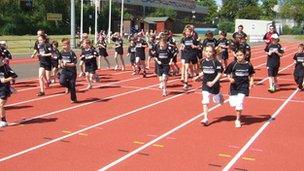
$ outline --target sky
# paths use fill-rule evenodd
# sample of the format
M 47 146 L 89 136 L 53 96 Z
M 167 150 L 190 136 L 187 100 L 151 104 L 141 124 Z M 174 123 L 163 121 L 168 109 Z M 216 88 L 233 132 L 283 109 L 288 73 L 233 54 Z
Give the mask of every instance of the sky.
M 222 2 L 222 0 L 216 0 L 216 1 L 219 6 Z

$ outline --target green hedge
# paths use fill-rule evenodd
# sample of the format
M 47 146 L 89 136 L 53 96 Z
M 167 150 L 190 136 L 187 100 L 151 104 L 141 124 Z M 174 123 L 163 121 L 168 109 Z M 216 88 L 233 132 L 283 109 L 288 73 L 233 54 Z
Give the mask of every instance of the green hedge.
M 231 33 L 234 32 L 235 27 L 235 23 L 230 21 L 223 21 L 219 23 L 219 28 L 218 26 L 219 30 Z
M 303 34 L 303 27 L 299 26 L 295 26 L 291 28 L 288 26 L 283 26 L 282 30 L 283 28 L 283 34 L 288 35 L 299 35 Z

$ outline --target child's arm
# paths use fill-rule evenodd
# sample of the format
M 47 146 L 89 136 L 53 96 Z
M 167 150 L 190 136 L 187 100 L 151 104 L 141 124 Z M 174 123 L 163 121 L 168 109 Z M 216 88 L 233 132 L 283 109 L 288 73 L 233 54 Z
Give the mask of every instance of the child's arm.
M 31 58 L 34 58 L 35 56 L 38 52 L 37 50 L 34 50 L 33 55 L 32 53 Z
M 193 80 L 196 81 L 204 75 L 204 74 L 205 73 L 201 72 L 197 75 L 199 76 L 194 77 Z
M 211 87 L 221 78 L 222 73 L 220 72 L 219 71 L 215 79 L 212 81 L 207 82 L 207 84 L 210 88 Z
M 13 80 L 15 79 L 13 77 L 9 77 L 7 78 L 1 78 L 0 81 L 2 83 L 7 83 L 12 81 Z
M 253 87 L 254 83 L 254 79 L 253 75 L 251 76 L 250 77 L 249 89 L 251 89 Z

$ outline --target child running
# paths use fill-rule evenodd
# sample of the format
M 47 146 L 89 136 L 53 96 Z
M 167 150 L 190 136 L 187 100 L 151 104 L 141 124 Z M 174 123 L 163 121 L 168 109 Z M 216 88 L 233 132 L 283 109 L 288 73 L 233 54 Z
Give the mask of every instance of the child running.
M 52 48 L 50 44 L 48 43 L 47 38 L 45 35 L 40 35 L 38 38 L 38 43 L 36 47 L 35 52 L 32 56 L 32 58 L 36 55 L 34 54 L 39 54 L 36 56 L 38 56 L 40 64 L 39 71 L 39 80 L 40 90 L 37 95 L 38 96 L 44 96 L 45 94 L 45 86 L 48 87 L 50 83 L 50 75 L 52 64 L 51 65 Z
M 167 83 L 168 77 L 170 70 L 170 65 L 172 64 L 173 56 L 172 47 L 169 46 L 165 37 L 162 37 L 160 40 L 159 44 L 156 48 L 156 56 L 155 60 L 157 64 L 157 74 L 159 78 L 160 84 L 160 89 L 162 89 L 162 94 L 163 96 L 167 96 Z
M 112 40 L 115 44 L 115 55 L 114 57 L 116 65 L 114 69 L 114 70 L 118 70 L 119 68 L 118 57 L 120 58 L 122 65 L 122 66 L 121 70 L 124 71 L 125 69 L 125 65 L 123 57 L 123 40 L 120 36 L 118 32 L 117 32 L 112 35 Z
M 107 48 L 106 37 L 104 34 L 101 34 L 99 37 L 97 44 L 97 45 L 99 51 L 99 55 L 97 59 L 98 69 L 101 69 L 101 60 L 102 58 L 106 61 L 107 65 L 107 69 L 110 69 L 111 65 L 110 67 L 110 63 L 108 59 L 107 60 L 108 54 L 106 48 Z
M 274 93 L 278 88 L 278 83 L 277 78 L 280 65 L 280 59 L 283 55 L 284 51 L 282 47 L 278 42 L 279 42 L 279 37 L 277 34 L 273 34 L 271 37 L 271 43 L 265 48 L 265 52 L 266 52 L 268 56 L 267 59 L 267 66 L 269 81 L 269 87 L 268 91 L 271 93 Z
M 230 91 L 229 102 L 231 107 L 235 107 L 236 115 L 235 126 L 236 128 L 240 128 L 242 124 L 241 123 L 241 114 L 242 116 L 244 98 L 249 95 L 249 91 L 252 87 L 254 84 L 254 80 L 253 75 L 255 72 L 253 67 L 250 62 L 246 61 L 245 58 L 246 51 L 244 49 L 240 49 L 236 52 L 236 56 L 237 60 L 230 63 L 225 71 L 231 84 L 230 85 Z
M 220 92 L 220 80 L 223 70 L 223 68 L 221 64 L 215 57 L 215 48 L 211 45 L 207 45 L 204 49 L 204 59 L 201 64 L 201 66 L 202 72 L 196 77 L 194 77 L 194 80 L 198 80 L 199 78 L 203 77 L 202 82 L 202 94 L 203 98 L 202 101 L 204 113 L 204 117 L 201 121 L 202 124 L 206 126 L 208 125 L 208 105 L 210 101 L 210 97 L 213 96 L 213 100 L 215 103 L 219 103 L 223 104 L 224 100 L 223 96 Z
M 81 53 L 80 60 L 81 60 L 79 64 L 80 66 L 84 64 L 85 68 L 85 72 L 88 83 L 87 90 L 91 89 L 92 87 L 93 78 L 94 76 L 96 77 L 97 64 L 97 60 L 96 59 L 98 56 L 98 54 L 92 46 L 91 41 L 87 39 L 83 41 L 83 49 Z
M 135 62 L 135 54 L 136 50 L 135 47 L 136 49 L 135 43 L 133 39 L 131 39 L 130 42 L 130 44 L 128 48 L 128 55 L 126 55 L 130 58 L 130 62 L 132 67 L 133 72 L 132 75 L 136 75 L 137 71 L 137 70 Z
M 67 38 L 63 38 L 61 42 L 62 42 L 62 50 L 60 53 L 60 58 L 59 56 L 60 61 L 59 62 L 62 69 L 60 76 L 60 83 L 62 86 L 67 88 L 67 93 L 70 93 L 71 103 L 75 103 L 77 102 L 76 91 L 76 86 L 77 68 L 76 70 L 77 59 L 76 55 L 71 49 L 70 44 L 70 40 Z
M 190 63 L 195 64 L 198 62 L 196 49 L 198 48 L 198 44 L 197 40 L 193 37 L 193 31 L 191 26 L 186 26 L 183 33 L 184 33 L 184 36 L 181 41 L 181 51 L 182 49 L 181 58 L 182 65 L 181 72 L 181 81 L 184 83 L 183 88 L 185 91 L 188 90 L 189 87 L 188 82 L 188 72 Z
M 138 33 L 136 37 L 135 38 L 135 47 L 136 45 L 135 51 L 136 49 L 135 55 L 135 59 L 136 65 L 139 71 L 141 70 L 143 74 L 144 79 L 146 76 L 145 58 L 145 48 L 149 47 L 148 46 L 147 42 L 143 39 L 143 35 L 142 33 Z
M 53 41 L 52 44 L 52 56 L 51 60 L 52 68 L 52 78 L 53 76 L 52 81 L 54 83 L 56 83 L 56 79 L 58 70 L 59 64 L 58 60 L 60 53 L 58 49 L 58 43 L 57 41 Z
M 0 53 L 0 128 L 4 127 L 8 125 L 5 113 L 5 109 L 4 107 L 6 103 L 8 98 L 11 94 L 12 93 L 11 90 L 10 82 L 14 80 L 18 77 L 17 76 L 15 72 L 9 68 L 7 64 L 5 64 L 4 59 L 4 58 Z
M 228 65 L 227 61 L 228 63 L 228 56 L 229 58 L 228 51 L 230 43 L 230 41 L 226 38 L 227 34 L 226 32 L 222 31 L 220 34 L 220 38 L 218 40 L 218 47 L 220 50 L 219 55 L 219 59 L 221 62 L 224 68 L 224 71 L 227 67 Z
M 293 58 L 295 62 L 294 77 L 295 81 L 298 86 L 299 89 L 302 90 L 303 90 L 304 84 L 304 44 L 300 43 L 302 44 L 299 44 L 298 48 L 298 52 L 294 55 L 294 58 Z

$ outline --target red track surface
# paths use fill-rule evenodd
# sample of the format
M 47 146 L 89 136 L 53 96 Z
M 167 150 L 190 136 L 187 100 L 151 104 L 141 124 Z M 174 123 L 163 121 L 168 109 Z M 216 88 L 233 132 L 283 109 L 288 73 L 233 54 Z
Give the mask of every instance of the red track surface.
M 297 48 L 297 43 L 282 44 L 287 48 L 282 62 L 280 79 L 281 91 L 271 94 L 267 92 L 268 80 L 266 80 L 265 57 L 262 46 L 253 47 L 252 63 L 257 67 L 256 74 L 257 82 L 263 83 L 255 86 L 250 95 L 245 101 L 244 119 L 245 123 L 241 129 L 234 128 L 234 121 L 235 117 L 233 109 L 226 103 L 222 106 L 210 106 L 211 110 L 209 117 L 211 125 L 207 127 L 201 126 L 200 122 L 201 117 L 194 118 L 202 113 L 201 96 L 199 88 L 200 83 L 192 83 L 192 91 L 186 94 L 181 91 L 182 86 L 176 77 L 171 77 L 169 87 L 170 93 L 169 97 L 162 97 L 158 85 L 158 80 L 154 77 L 143 79 L 139 77 L 131 77 L 129 72 L 101 71 L 102 79 L 101 87 L 77 94 L 81 104 L 69 104 L 69 95 L 62 95 L 63 89 L 57 85 L 47 89 L 47 96 L 40 98 L 34 97 L 38 89 L 36 81 L 20 82 L 15 87 L 21 91 L 12 96 L 6 109 L 8 120 L 17 124 L 0 129 L 0 170 L 96 170 L 111 164 L 110 169 L 115 170 L 222 170 L 230 161 L 236 159 L 230 170 L 300 170 L 304 166 L 300 155 L 304 152 L 302 135 L 304 131 L 303 124 L 303 116 L 304 92 L 296 92 L 289 102 L 285 100 L 296 90 L 292 75 L 293 70 L 292 57 Z M 256 132 L 261 128 L 274 113 L 279 114 L 239 157 L 235 159 L 236 155 Z M 222 92 L 227 94 L 230 83 L 223 81 L 222 86 Z M 81 79 L 77 90 L 86 87 L 86 83 Z M 193 122 L 184 123 L 193 118 Z M 174 128 L 178 128 L 166 134 Z M 282 106 L 285 101 L 286 105 Z

